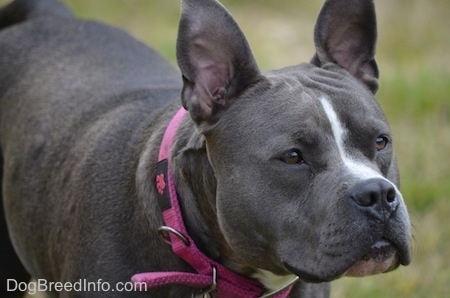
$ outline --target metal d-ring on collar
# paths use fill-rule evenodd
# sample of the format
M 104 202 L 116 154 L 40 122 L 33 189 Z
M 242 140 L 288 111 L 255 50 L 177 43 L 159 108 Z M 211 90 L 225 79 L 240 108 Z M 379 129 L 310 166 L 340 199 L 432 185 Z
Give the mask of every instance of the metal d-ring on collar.
M 158 231 L 162 239 L 166 244 L 171 245 L 171 244 L 169 237 L 163 233 L 171 233 L 178 237 L 186 246 L 190 246 L 190 242 L 188 238 L 178 231 L 168 226 L 162 226 L 158 228 Z M 212 293 L 217 290 L 217 270 L 215 266 L 213 266 L 212 269 L 212 280 L 211 284 L 209 288 L 202 291 L 198 294 L 194 294 L 193 293 L 192 298 L 209 298 L 213 297 Z
M 182 240 L 185 245 L 188 246 L 190 245 L 190 242 L 188 238 L 178 231 L 168 226 L 162 226 L 158 228 L 158 231 L 162 239 L 166 244 L 171 245 L 170 239 L 166 234 L 165 236 L 164 232 L 171 233 L 175 235 Z

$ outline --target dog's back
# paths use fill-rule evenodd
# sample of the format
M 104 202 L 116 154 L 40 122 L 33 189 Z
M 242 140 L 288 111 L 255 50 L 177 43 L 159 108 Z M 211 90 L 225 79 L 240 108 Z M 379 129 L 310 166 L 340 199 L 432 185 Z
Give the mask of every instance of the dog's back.
M 73 18 L 71 12 L 64 6 L 56 0 L 17 0 L 0 10 L 0 44 L 2 53 L 0 63 L 2 70 L 1 74 L 0 91 L 3 96 L 9 89 L 21 87 L 13 85 L 18 78 L 23 82 L 25 74 L 29 80 L 41 80 L 41 87 L 39 92 L 49 92 L 45 89 L 59 87 L 59 92 L 69 97 L 77 93 L 77 98 L 94 93 L 109 96 L 117 96 L 116 90 L 126 90 L 130 91 L 179 87 L 178 72 L 154 51 L 130 37 L 127 33 L 96 22 L 81 22 Z M 69 85 L 66 79 L 71 76 L 74 78 Z M 87 72 L 92 74 L 88 77 L 82 76 Z
M 128 163 L 127 157 L 138 137 L 149 125 L 150 115 L 179 97 L 180 77 L 175 69 L 155 52 L 119 30 L 93 22 L 81 22 L 73 18 L 71 12 L 56 0 L 17 0 L 0 10 L 0 132 L 1 152 L 0 161 L 3 193 L 8 195 L 8 210 L 9 221 L 21 219 L 25 222 L 13 225 L 23 230 L 17 234 L 30 235 L 35 221 L 40 217 L 45 217 L 43 211 L 53 208 L 52 204 L 65 204 L 67 212 L 75 212 L 68 202 L 69 198 L 54 198 L 42 203 L 36 210 L 36 202 L 13 209 L 15 197 L 28 196 L 29 201 L 37 200 L 41 193 L 51 198 L 49 181 L 56 179 L 67 192 L 73 186 L 64 183 L 68 176 L 86 174 L 93 175 L 92 179 L 114 179 L 114 171 L 108 171 L 108 163 Z M 0 280 L 13 279 L 26 282 L 29 276 L 16 257 L 8 236 L 4 210 L 0 210 L 0 238 L 2 249 L 0 257 Z M 79 173 L 67 154 L 73 147 L 82 148 L 85 163 L 104 162 L 89 160 L 93 151 L 106 150 L 103 155 L 107 159 L 101 173 Z M 33 233 L 34 241 L 48 241 L 48 237 L 58 237 L 54 234 L 46 235 L 45 228 Z M 24 262 L 32 272 L 32 259 L 52 258 L 35 255 Z M 129 147 L 126 142 L 118 144 L 113 141 L 117 135 L 128 139 Z M 3 282 L 0 288 L 1 297 L 14 294 L 6 290 Z M 114 123 L 107 133 L 102 131 L 106 123 Z M 36 174 L 33 178 L 25 176 L 31 171 Z M 105 192 L 113 193 L 117 190 L 113 187 Z M 12 243 L 22 242 L 22 239 L 12 239 Z M 16 193 L 11 189 L 20 189 L 21 193 Z M 31 109 L 34 113 L 25 113 Z

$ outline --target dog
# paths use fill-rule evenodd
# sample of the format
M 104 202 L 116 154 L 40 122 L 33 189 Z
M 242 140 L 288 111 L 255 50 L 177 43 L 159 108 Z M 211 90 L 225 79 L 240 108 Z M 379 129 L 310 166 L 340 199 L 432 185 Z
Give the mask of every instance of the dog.
M 378 68 L 374 57 L 377 34 L 374 4 L 372 0 L 326 0 L 318 18 L 314 33 L 316 52 L 310 62 L 267 72 L 260 71 L 244 35 L 228 11 L 217 0 L 183 0 L 177 43 L 177 59 L 181 74 L 156 52 L 119 30 L 96 22 L 77 20 L 64 5 L 55 0 L 16 0 L 0 10 L 0 125 L 2 193 L 3 208 L 0 221 L 1 254 L 2 297 L 21 297 L 25 289 L 19 285 L 32 277 L 53 297 L 329 297 L 329 282 L 344 276 L 363 276 L 391 271 L 410 262 L 411 232 L 407 209 L 399 189 L 399 177 L 390 129 L 382 110 L 374 97 L 378 87 Z M 121 283 L 147 287 L 128 291 L 113 286 Z

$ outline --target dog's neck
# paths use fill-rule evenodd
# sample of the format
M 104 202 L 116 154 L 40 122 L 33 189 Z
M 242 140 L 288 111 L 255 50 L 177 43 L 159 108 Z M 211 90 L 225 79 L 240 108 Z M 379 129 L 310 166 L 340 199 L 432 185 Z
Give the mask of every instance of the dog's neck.
M 184 227 L 190 238 L 195 242 L 195 246 L 203 252 L 206 256 L 230 270 L 245 276 L 258 280 L 270 291 L 268 295 L 280 294 L 276 297 L 284 297 L 290 292 L 292 284 L 298 281 L 297 277 L 289 275 L 285 276 L 278 276 L 267 271 L 242 265 L 238 257 L 229 246 L 221 232 L 216 209 L 216 190 L 217 184 L 214 172 L 209 162 L 204 138 L 192 125 L 191 120 L 185 120 L 183 125 L 179 126 L 177 131 L 178 137 L 174 137 L 172 150 L 165 148 L 172 153 L 169 164 L 178 195 L 176 201 L 179 206 Z M 159 159 L 161 160 L 161 153 Z
M 180 108 L 170 122 L 164 133 L 159 149 L 157 165 L 154 178 L 158 204 L 163 212 L 163 218 L 166 225 L 159 228 L 159 232 L 165 231 L 179 237 L 170 237 L 170 242 L 173 252 L 192 267 L 197 273 L 177 272 L 146 272 L 133 275 L 131 279 L 134 282 L 142 282 L 151 287 L 158 287 L 163 285 L 178 284 L 203 289 L 209 284 L 208 292 L 218 291 L 222 293 L 219 297 L 248 297 L 259 296 L 266 289 L 272 290 L 269 294 L 275 293 L 281 297 L 286 297 L 292 289 L 292 284 L 298 280 L 296 279 L 274 291 L 269 287 L 265 287 L 265 283 L 259 284 L 252 279 L 245 276 L 237 262 L 229 261 L 234 259 L 226 256 L 230 251 L 224 243 L 215 214 L 214 202 L 216 185 L 215 180 L 203 181 L 208 185 L 213 187 L 205 187 L 206 191 L 199 193 L 204 200 L 199 200 L 193 195 L 196 190 L 196 186 L 201 185 L 201 179 L 214 176 L 207 160 L 202 159 L 206 154 L 200 154 L 189 155 L 189 152 L 206 152 L 202 145 L 202 138 L 195 134 L 180 133 L 180 126 L 183 120 L 186 110 Z M 206 166 L 194 172 L 184 160 L 205 162 Z M 183 195 L 190 200 L 179 200 L 179 194 Z M 184 191 L 176 187 L 177 181 Z M 188 142 L 188 135 L 194 136 Z M 162 232 L 163 240 L 168 241 Z M 190 217 L 182 216 L 189 213 Z M 190 128 L 188 132 L 194 132 Z M 202 210 L 207 212 L 198 212 Z
M 196 243 L 199 248 L 210 258 L 218 261 L 232 270 L 245 275 L 251 274 L 248 269 L 238 263 L 221 232 L 217 218 L 216 201 L 216 187 L 217 185 L 214 172 L 208 160 L 204 138 L 193 125 L 189 118 L 180 128 L 179 137 L 174 145 L 176 154 L 172 157 L 173 171 L 181 207 L 187 230 Z

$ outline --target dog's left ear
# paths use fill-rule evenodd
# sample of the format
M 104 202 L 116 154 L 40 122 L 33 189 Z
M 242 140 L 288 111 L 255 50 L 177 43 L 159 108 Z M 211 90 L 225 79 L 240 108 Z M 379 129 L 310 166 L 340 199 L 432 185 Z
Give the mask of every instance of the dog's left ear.
M 355 77 L 363 83 L 375 94 L 378 88 L 378 78 L 379 74 L 377 65 L 374 57 L 377 35 L 375 8 L 372 0 L 327 0 L 324 5 L 319 15 L 315 29 L 314 37 L 316 48 L 316 54 L 311 62 L 316 65 L 320 66 L 328 62 L 336 63 L 347 70 Z
M 183 76 L 182 104 L 190 113 L 192 118 L 198 123 L 202 122 L 211 123 L 215 122 L 223 111 L 227 109 L 241 93 L 258 80 L 260 73 L 249 46 L 241 30 L 226 9 L 217 0 L 182 0 L 182 11 L 177 42 L 177 60 Z

